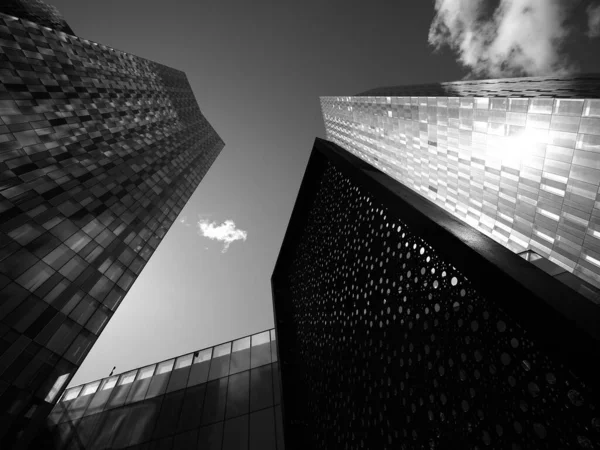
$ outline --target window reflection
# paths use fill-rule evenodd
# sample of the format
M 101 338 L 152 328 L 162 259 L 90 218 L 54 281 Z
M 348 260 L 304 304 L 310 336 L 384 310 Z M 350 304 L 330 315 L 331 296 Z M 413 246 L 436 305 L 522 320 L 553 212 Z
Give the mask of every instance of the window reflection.
M 192 364 L 193 354 L 189 354 L 181 357 L 177 359 L 177 361 L 175 365 L 175 369 L 178 369 L 186 367 L 191 365 Z
M 94 394 L 98 389 L 100 385 L 100 381 L 97 381 L 86 385 L 81 393 L 82 396 Z
M 148 366 L 144 368 L 140 369 L 139 373 L 138 374 L 138 380 L 140 380 L 151 377 L 154 373 L 154 368 L 155 370 L 156 365 L 151 365 L 153 366 Z
M 173 367 L 174 361 L 175 360 L 171 360 L 159 364 L 156 373 L 158 375 L 171 371 Z
M 250 368 L 250 337 L 247 337 L 233 342 L 233 349 L 230 370 L 230 374 L 232 374 L 247 370 Z

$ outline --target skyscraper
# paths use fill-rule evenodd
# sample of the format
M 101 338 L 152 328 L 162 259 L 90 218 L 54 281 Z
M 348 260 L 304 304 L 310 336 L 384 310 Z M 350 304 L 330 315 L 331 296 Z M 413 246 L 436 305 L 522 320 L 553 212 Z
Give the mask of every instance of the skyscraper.
M 67 33 L 70 29 L 56 11 L 41 2 L 2 2 L 0 18 L 0 414 L 0 446 L 8 448 L 16 439 L 30 437 L 52 407 L 157 246 L 225 144 L 201 113 L 184 73 Z M 22 20 L 13 14 L 27 14 Z
M 587 283 L 600 288 L 600 206 L 598 192 L 600 181 L 600 75 L 573 77 L 542 77 L 468 81 L 426 85 L 379 88 L 351 97 L 322 97 L 321 102 L 328 140 L 336 143 L 495 240 L 516 252 L 531 250 L 583 280 L 578 288 L 588 295 Z
M 116 448 L 159 448 L 163 450 L 283 450 L 283 433 L 281 416 L 279 376 L 275 329 L 259 333 L 121 374 L 68 389 L 48 417 L 48 428 L 37 437 L 36 447 L 57 450 L 70 448 L 102 450 Z
M 512 449 L 597 448 L 600 444 L 599 390 L 600 370 L 593 362 L 600 356 L 600 307 L 573 290 L 542 267 L 538 267 L 418 193 L 334 143 L 316 139 L 272 277 L 273 296 L 281 375 L 283 419 L 287 449 L 350 449 L 477 448 Z

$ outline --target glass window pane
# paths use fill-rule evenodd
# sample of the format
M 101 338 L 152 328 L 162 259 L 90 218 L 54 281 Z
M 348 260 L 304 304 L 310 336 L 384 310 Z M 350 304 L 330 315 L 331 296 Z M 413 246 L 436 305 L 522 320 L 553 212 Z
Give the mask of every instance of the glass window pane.
M 170 371 L 173 369 L 174 361 L 175 360 L 171 360 L 159 364 L 155 374 L 159 375 Z
M 218 346 L 214 348 L 214 358 L 223 356 L 228 355 L 231 353 L 231 343 L 227 343 Z
M 101 416 L 105 419 L 98 424 L 93 440 L 95 448 L 111 448 L 111 444 L 115 436 L 125 420 L 126 416 L 122 409 L 110 410 Z
M 82 389 L 82 386 L 77 386 L 79 387 L 72 388 L 66 391 L 61 400 L 61 401 L 65 402 L 73 399 L 77 397 Z
M 270 339 L 269 331 L 266 331 L 253 336 L 252 337 L 252 345 L 253 347 L 267 343 L 271 340 Z
M 248 446 L 248 415 L 244 415 L 227 421 L 225 423 L 224 429 L 223 450 L 247 450 Z
M 151 377 L 154 373 L 154 372 L 156 365 L 152 365 L 146 367 L 139 370 L 137 379 L 140 380 L 145 379 Z
M 118 385 L 113 388 L 113 393 L 109 400 L 105 409 L 111 409 L 116 408 L 124 404 L 132 385 L 131 383 L 121 384 L 119 381 Z M 135 375 L 134 373 L 133 376 L 128 375 L 129 378 L 133 379 Z
M 177 430 L 179 432 L 199 427 L 201 423 L 202 413 L 206 388 L 206 384 L 202 384 L 200 385 L 191 387 L 186 390 L 179 422 Z
M 197 449 L 196 445 L 198 437 L 198 430 L 192 430 L 176 435 L 174 439 L 174 449 L 179 450 L 195 450 Z
M 247 370 L 250 368 L 250 337 L 247 337 L 234 342 L 233 345 L 233 350 L 231 358 L 230 370 L 230 374 L 232 374 Z
M 224 416 L 226 400 L 226 393 L 228 381 L 228 378 L 223 378 L 209 382 L 207 385 L 207 390 L 205 398 L 202 420 L 202 424 L 205 425 L 223 420 Z
M 81 393 L 82 396 L 94 394 L 98 389 L 100 385 L 100 381 L 98 381 L 85 385 Z
M 178 369 L 186 367 L 191 365 L 192 364 L 193 354 L 189 354 L 178 358 L 175 365 L 175 369 Z
M 250 403 L 251 411 L 255 411 L 273 405 L 273 386 L 271 365 L 265 365 L 251 370 L 251 385 L 250 394 L 251 392 Z
M 209 380 L 212 380 L 226 376 L 229 374 L 229 368 L 231 348 L 231 343 L 228 343 L 215 347 L 209 375 Z
M 229 377 L 229 384 L 227 396 L 226 418 L 232 418 L 243 414 L 247 414 L 249 409 L 249 370 Z
M 243 338 L 233 342 L 233 352 L 234 352 L 250 348 L 250 337 L 246 337 L 244 338 Z
M 275 329 L 270 331 L 271 339 L 271 360 L 274 362 L 278 360 L 277 353 L 277 345 Z
M 251 367 L 254 368 L 271 362 L 271 355 L 270 336 L 268 331 L 252 337 L 251 362 Z
M 154 375 L 151 379 L 150 384 L 148 390 L 146 394 L 146 398 L 151 398 L 160 395 L 164 394 L 166 390 L 171 371 L 163 373 Z
M 195 355 L 193 363 L 195 364 L 203 362 L 208 361 L 211 359 L 212 355 L 212 348 L 209 348 L 195 353 Z
M 211 360 L 209 359 L 203 362 L 196 363 L 192 366 L 190 374 L 188 381 L 188 386 L 194 386 L 201 383 L 205 383 L 207 381 L 208 377 Z
M 104 380 L 101 389 L 102 390 L 112 389 L 116 384 L 118 379 L 118 376 L 113 376 L 115 377 L 109 378 Z
M 173 437 L 167 437 L 160 440 L 153 442 L 149 448 L 151 450 L 172 450 L 173 448 Z
M 126 404 L 130 403 L 142 401 L 146 396 L 147 391 L 150 384 L 151 380 L 150 376 L 144 378 L 140 378 L 138 374 L 138 379 L 134 381 L 126 399 Z
M 223 421 L 218 423 L 205 427 L 199 429 L 198 440 L 198 449 L 207 450 L 222 450 L 222 445 L 221 447 L 223 436 Z
M 81 419 L 77 427 L 78 436 L 78 440 L 82 448 L 88 448 L 87 446 L 95 430 L 98 423 L 103 416 L 102 414 L 95 414 L 90 416 L 86 414 L 86 416 Z
M 61 420 L 61 422 L 67 421 L 76 421 L 80 419 L 83 415 L 86 409 L 92 398 L 92 395 L 84 396 L 80 396 L 73 400 L 69 406 L 68 410 Z
M 133 382 L 136 376 L 137 372 L 137 370 L 135 370 L 122 375 L 121 376 L 121 377 L 118 384 L 120 385 L 129 384 Z
M 163 397 L 157 397 L 134 405 L 133 411 L 137 418 L 133 423 L 129 445 L 134 445 L 141 442 L 145 442 L 150 439 L 160 410 Z M 145 379 L 143 382 L 147 381 L 149 379 Z
M 276 450 L 275 416 L 273 408 L 269 408 L 252 413 L 249 419 L 249 434 L 250 450 Z
M 188 364 L 180 368 L 174 370 L 171 375 L 167 389 L 167 393 L 182 389 L 186 387 L 187 381 L 190 373 L 191 365 Z M 191 363 L 191 356 L 190 354 L 189 362 Z
M 184 395 L 184 391 L 179 391 L 166 395 L 164 398 L 159 416 L 156 423 L 156 427 L 153 434 L 153 439 L 161 438 L 172 434 L 175 432 L 182 406 Z
M 122 411 L 126 414 L 119 428 L 116 432 L 111 448 L 115 449 L 119 449 L 123 448 L 127 446 L 130 439 L 131 433 L 136 420 L 137 420 L 137 416 L 133 414 L 134 408 L 131 407 L 122 409 Z
M 112 391 L 111 389 L 102 389 L 103 386 L 102 383 L 100 388 L 93 397 L 87 409 L 84 414 L 86 416 L 100 412 L 103 410 L 105 405 L 109 398 Z

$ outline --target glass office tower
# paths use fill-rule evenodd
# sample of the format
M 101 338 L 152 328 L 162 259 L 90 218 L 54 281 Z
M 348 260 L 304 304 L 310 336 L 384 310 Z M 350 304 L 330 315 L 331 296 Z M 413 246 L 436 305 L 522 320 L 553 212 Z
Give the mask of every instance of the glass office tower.
M 219 450 L 283 450 L 283 431 L 281 417 L 279 374 L 275 330 L 267 331 L 121 374 L 69 389 L 64 394 L 49 416 L 46 431 L 35 444 L 41 448 L 56 449 L 102 449 Z
M 380 88 L 350 97 L 322 97 L 321 102 L 327 138 L 430 200 L 483 233 L 516 252 L 531 250 L 557 265 L 553 271 L 575 275 L 584 281 L 578 289 L 588 292 L 587 283 L 600 288 L 600 140 L 600 76 L 588 76 L 557 78 L 521 78 L 457 82 L 427 85 Z
M 30 437 L 35 426 L 43 420 L 147 262 L 225 144 L 199 110 L 185 73 L 48 27 L 58 20 L 52 9 L 44 10 L 52 16 L 45 19 L 41 8 L 24 19 L 0 13 L 0 447 L 8 449 L 19 436 Z M 16 2 L 2 2 L 1 12 L 19 13 L 11 7 Z
M 273 297 L 281 373 L 283 419 L 287 449 L 484 449 L 517 449 L 600 448 L 600 370 L 594 362 L 600 357 L 600 307 L 553 277 L 428 199 L 332 142 L 316 139 L 272 277 Z

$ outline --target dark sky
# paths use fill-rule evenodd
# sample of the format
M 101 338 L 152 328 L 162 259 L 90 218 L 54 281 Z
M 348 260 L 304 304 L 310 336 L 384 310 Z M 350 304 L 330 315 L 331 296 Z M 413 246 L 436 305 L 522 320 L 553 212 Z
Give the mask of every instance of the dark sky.
M 219 223 L 229 218 L 249 234 L 246 241 L 234 242 L 226 253 L 221 253 L 222 245 L 199 236 L 195 227 L 175 222 L 71 383 L 75 385 L 107 376 L 114 365 L 117 373 L 273 327 L 270 278 L 315 136 L 324 137 L 319 95 L 349 95 L 380 86 L 456 80 L 466 75 L 450 52 L 434 54 L 426 41 L 434 12 L 432 2 L 425 0 L 372 0 L 368 2 L 330 1 L 196 0 L 48 0 L 61 11 L 75 32 L 82 37 L 185 71 L 202 111 L 227 145 L 182 212 L 193 225 L 200 214 Z M 589 47 L 577 47 L 577 57 L 584 71 L 600 71 Z

